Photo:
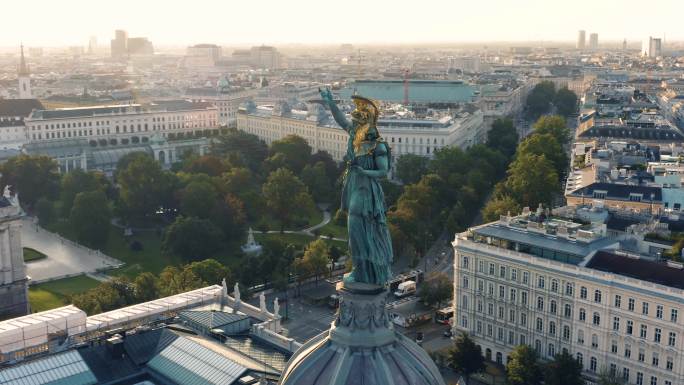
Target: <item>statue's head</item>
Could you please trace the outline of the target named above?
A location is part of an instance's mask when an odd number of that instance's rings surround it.
[[[353,124],[356,129],[355,137],[353,141],[355,149],[359,149],[363,141],[373,140],[379,137],[379,133],[377,129],[377,123],[379,112],[379,108],[377,102],[371,99],[356,95],[352,95],[352,99],[356,108],[351,114]]]

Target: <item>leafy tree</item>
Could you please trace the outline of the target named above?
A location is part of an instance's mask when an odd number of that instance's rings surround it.
[[[61,184],[61,191],[60,195],[61,207],[63,215],[68,216],[70,212],[76,195],[81,192],[94,191],[101,191],[106,194],[110,191],[111,186],[105,175],[100,172],[92,171],[86,172],[80,169],[76,169],[67,173],[62,177]]]
[[[243,203],[236,197],[228,193],[223,200],[215,203],[210,219],[223,233],[226,241],[231,241],[242,240],[246,232],[247,219]]]
[[[430,306],[437,305],[437,307],[441,307],[442,302],[446,301],[452,297],[453,287],[452,283],[446,274],[440,272],[436,272],[430,274],[421,284],[419,290],[419,294],[422,300]]]
[[[569,131],[566,125],[566,121],[562,116],[554,115],[549,116],[543,116],[538,119],[533,126],[534,133],[542,135],[543,134],[550,134],[555,137],[557,141],[562,147],[569,143],[570,138]]]
[[[562,87],[556,94],[553,102],[556,107],[559,114],[566,117],[576,112],[577,108],[578,99],[577,95],[566,87]]]
[[[284,230],[285,226],[289,226],[297,217],[305,217],[314,210],[314,203],[305,186],[289,169],[281,168],[271,173],[262,187],[262,191],[268,207],[280,222],[282,233]]]
[[[108,200],[102,191],[92,191],[88,192],[83,192],[76,195],[69,219],[70,225],[74,230],[78,241],[91,247],[97,248],[101,248],[106,244],[108,237],[111,218],[111,213]]]
[[[319,276],[324,275],[328,272],[328,265],[330,261],[330,253],[327,245],[324,240],[318,239],[308,244],[303,256],[303,262],[308,265],[310,273],[314,275],[316,279],[316,283],[317,285]]]
[[[384,178],[379,181],[385,197],[385,202],[388,207],[394,206],[404,190],[402,185],[396,183],[387,178]],[[341,199],[336,199],[337,203]],[[345,226],[346,224],[346,217],[345,219]],[[341,192],[341,189],[337,190]]]
[[[201,279],[195,275],[192,269],[187,266],[183,268],[179,268],[174,266],[168,266],[159,274],[158,285],[161,296],[168,296],[177,294],[200,288],[204,285]]]
[[[114,277],[110,281],[99,284],[98,286],[83,293],[72,296],[71,301],[74,305],[85,311],[88,315],[92,315],[124,307],[135,303],[134,285],[125,277]]]
[[[500,197],[496,197],[490,200],[482,210],[483,222],[489,222],[494,221],[499,219],[501,215],[508,215],[509,211],[513,215],[519,214],[521,211],[520,205],[512,197],[505,195]]]
[[[179,216],[166,230],[162,242],[162,249],[164,252],[180,256],[185,260],[200,260],[210,257],[222,247],[223,236],[220,230],[210,220]]]
[[[336,180],[340,177],[340,173],[342,169],[332,157],[328,152],[320,150],[313,154],[312,154],[309,160],[309,164],[314,165],[320,162],[324,163],[325,169],[325,175],[332,181],[330,182],[334,184]]]
[[[566,351],[565,351],[555,356],[553,361],[547,363],[544,369],[544,385],[584,385],[585,383],[582,377],[582,365]]]
[[[506,372],[508,384],[513,385],[540,385],[542,381],[542,371],[538,362],[538,357],[536,351],[528,345],[517,345],[510,355],[510,359],[506,366]]]
[[[5,163],[0,166],[0,185],[5,186],[11,186],[12,191],[20,194],[20,202],[27,207],[32,208],[40,198],[54,199],[58,195],[60,178],[57,164],[52,158],[42,155],[35,156],[22,154],[8,159]]]
[[[468,381],[471,375],[485,370],[485,365],[484,358],[482,355],[481,347],[474,342],[465,332],[457,337],[453,347],[449,350],[448,357],[448,361],[455,370],[464,374],[466,381]]]
[[[213,177],[218,176],[229,170],[230,166],[227,162],[218,156],[210,155],[206,155],[204,156],[191,158],[183,168],[183,171],[194,174],[202,173]]]
[[[118,182],[120,186],[120,201],[123,210],[126,214],[128,218],[143,218],[154,213],[172,200],[172,196],[175,185],[175,178],[174,174],[162,171],[161,167],[158,162],[151,157],[146,155],[138,155],[127,163],[126,169],[118,170]]]
[[[255,135],[249,134],[235,129],[231,129],[212,142],[211,153],[221,157],[227,157],[232,165],[237,166],[241,164],[254,171],[259,170],[263,161],[268,157],[268,148],[266,144]]]
[[[333,196],[332,184],[329,177],[326,174],[326,165],[322,162],[318,162],[313,165],[306,165],[301,172],[301,180],[307,187],[316,202],[330,202]]]
[[[55,219],[55,209],[52,201],[44,197],[42,197],[37,201],[35,209],[40,225],[44,227],[50,223]]]
[[[569,161],[568,157],[561,146],[553,135],[549,133],[540,134],[536,133],[523,140],[518,147],[518,154],[525,154],[544,155],[548,160],[552,162],[558,176],[561,176],[565,174],[569,166]]]
[[[205,259],[205,260],[193,262],[187,266],[204,284],[208,285],[221,284],[222,280],[226,279],[227,284],[234,281],[230,270],[225,266],[214,259]]]
[[[213,185],[207,182],[197,182],[192,182],[185,187],[181,193],[180,208],[182,215],[201,218],[205,219],[210,217],[216,204],[219,195]]]
[[[281,139],[275,141],[271,144],[270,151],[271,158],[272,157],[277,154],[282,154],[284,162],[283,167],[286,167],[298,175],[308,162],[311,155],[312,149],[304,138],[296,135],[289,135]]]
[[[339,248],[335,245],[331,245],[329,249],[329,253],[330,259],[332,263],[335,263],[341,258],[342,254]]]
[[[549,111],[551,106],[551,102],[554,100],[555,92],[555,84],[550,81],[542,81],[534,87],[528,95],[527,102],[527,106],[529,114],[534,117],[537,117]]]
[[[598,385],[625,385],[626,381],[620,377],[615,374],[611,374],[609,371],[604,369],[600,373],[598,377]],[[583,382],[577,384],[585,384]],[[580,368],[581,370],[581,365]]]
[[[500,152],[507,157],[511,157],[514,153],[518,142],[518,133],[511,119],[506,118],[504,119],[496,119],[493,123],[491,128],[487,135],[487,146]]]
[[[505,187],[521,206],[533,208],[537,207],[540,202],[548,206],[552,201],[553,195],[559,190],[559,184],[556,172],[551,162],[543,155],[520,154],[511,165],[508,172],[509,175],[505,183]]]
[[[255,222],[261,218],[264,208],[264,201],[261,195],[260,182],[258,175],[246,168],[239,167],[235,167],[222,175],[221,180],[223,191],[238,198],[243,203],[245,212],[249,220]]]
[[[413,184],[418,182],[428,171],[429,158],[423,156],[412,154],[403,154],[397,159],[396,166],[396,176],[405,184]]]
[[[136,276],[133,282],[134,294],[137,301],[141,302],[145,302],[153,300],[159,298],[159,289],[157,285],[157,278],[152,273],[148,272],[142,272]]]

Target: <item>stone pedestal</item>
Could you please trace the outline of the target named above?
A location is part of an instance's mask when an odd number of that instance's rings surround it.
[[[386,385],[402,384],[421,385],[444,385],[440,372],[425,351],[418,345],[395,330],[386,309],[387,289],[380,286],[357,283],[344,283],[337,286],[341,296],[339,311],[329,330],[306,342],[291,358],[281,377],[279,384],[286,385],[354,385],[363,384]]]

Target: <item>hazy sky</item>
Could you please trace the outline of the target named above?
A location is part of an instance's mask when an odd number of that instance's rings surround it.
[[[3,16],[0,25],[0,46],[16,46],[21,41],[30,46],[87,45],[89,35],[97,36],[99,44],[109,44],[114,29],[126,29],[130,36],[147,36],[156,45],[184,45],[204,42],[224,44],[343,43],[383,43],[422,42],[575,40],[578,29],[599,33],[600,40],[641,40],[649,35],[660,36],[666,34],[667,40],[684,40],[684,0],[377,0],[108,0],[0,0],[0,12]]]

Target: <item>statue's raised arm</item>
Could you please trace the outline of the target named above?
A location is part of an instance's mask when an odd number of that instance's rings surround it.
[[[352,123],[347,119],[345,115],[338,107],[333,98],[330,88],[326,87],[324,90],[319,89],[320,95],[324,104],[329,108],[331,112],[333,117],[340,127],[347,131],[352,127]]]

